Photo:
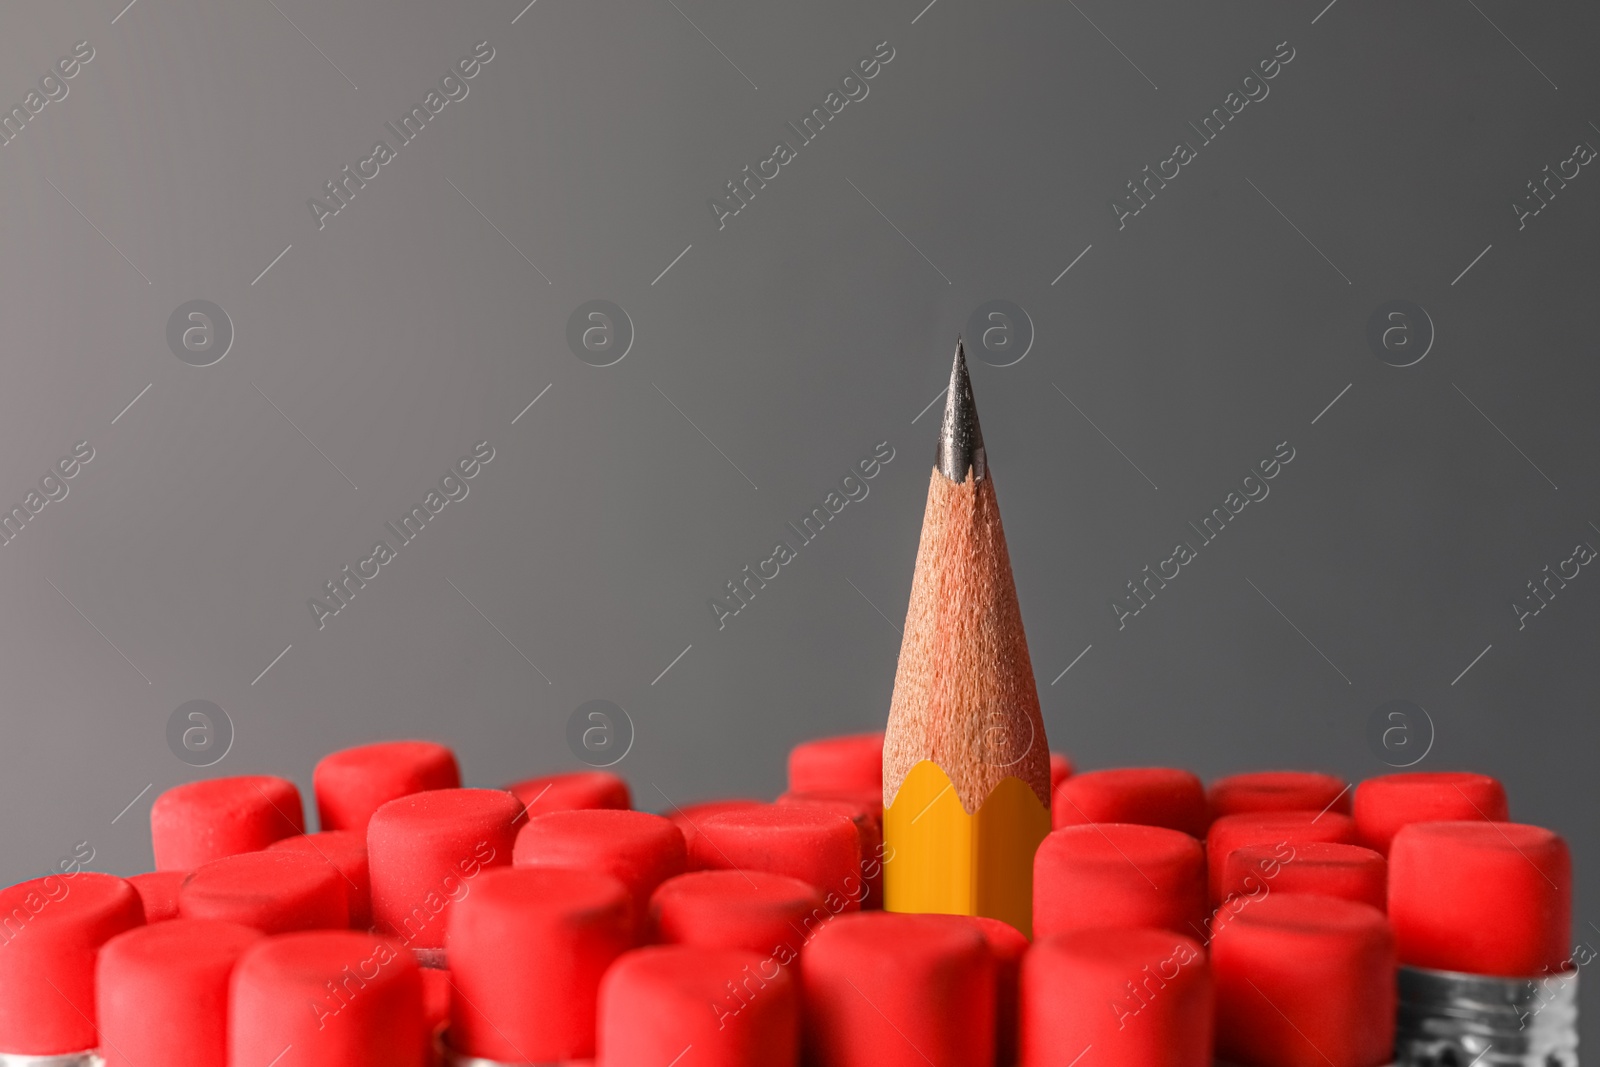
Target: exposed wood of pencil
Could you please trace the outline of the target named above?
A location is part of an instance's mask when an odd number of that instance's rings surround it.
[[[997,784],[1012,775],[1031,787],[1047,811],[1051,802],[1048,747],[991,473],[976,480],[970,470],[962,483],[953,482],[936,468],[932,475],[885,740],[883,788],[884,806],[890,805],[907,773],[921,760],[931,760],[946,771],[967,813],[974,814]]]

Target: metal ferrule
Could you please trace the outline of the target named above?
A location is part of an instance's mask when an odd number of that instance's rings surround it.
[[[446,1067],[564,1067],[564,1063],[555,1061],[547,1062],[531,1063],[523,1061],[503,1061],[467,1055],[451,1048],[445,1035],[441,1035],[438,1044],[442,1064]]]
[[[442,970],[448,969],[447,949],[441,948],[428,948],[416,947],[411,950],[416,961],[422,968]]]
[[[0,1067],[101,1067],[104,1062],[95,1049],[80,1052],[50,1055],[37,1055],[0,1052]]]
[[[1239,1067],[1239,1065],[1233,1064],[1227,1061],[1219,1060],[1213,1060],[1213,1067]],[[1382,1067],[1399,1067],[1396,1062],[1385,1063]],[[1468,1067],[1468,1065],[1462,1065],[1462,1067]]]
[[[1397,1064],[1405,1067],[1577,1067],[1578,970],[1527,978],[1505,978],[1402,967],[1399,972],[1399,1004],[1396,1039]]]

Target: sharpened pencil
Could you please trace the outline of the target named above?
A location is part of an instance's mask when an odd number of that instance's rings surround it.
[[[958,338],[925,513],[884,746],[885,907],[892,911],[983,915],[1002,920],[1031,935],[1033,853],[1051,828],[1049,753],[998,506],[962,347]]]

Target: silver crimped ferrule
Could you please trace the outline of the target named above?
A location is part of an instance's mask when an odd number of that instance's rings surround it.
[[[426,969],[432,969],[443,970],[448,969],[448,957],[446,948],[430,948],[416,947],[411,950],[418,965]]]
[[[450,1048],[447,1039],[441,1038],[437,1044],[444,1067],[564,1067],[563,1063],[526,1063],[519,1061],[501,1061],[467,1055]]]
[[[1399,973],[1399,1002],[1396,1039],[1396,1061],[1402,1067],[1578,1067],[1578,973],[1576,969],[1540,977],[1506,978],[1401,967]]]

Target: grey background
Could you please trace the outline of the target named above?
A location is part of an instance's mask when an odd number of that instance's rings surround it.
[[[981,301],[1007,298],[1028,310],[1038,337],[1022,363],[972,369],[1052,743],[1084,767],[1177,763],[1207,776],[1270,765],[1319,767],[1357,778],[1387,769],[1366,743],[1367,717],[1391,698],[1426,707],[1437,735],[1423,768],[1481,768],[1506,780],[1515,818],[1555,827],[1573,842],[1579,887],[1574,936],[1600,937],[1593,701],[1600,581],[1587,570],[1520,633],[1510,603],[1581,539],[1598,544],[1594,251],[1600,179],[1589,167],[1520,232],[1510,201],[1581,139],[1597,145],[1596,9],[1572,3],[994,3],[744,4],[723,0],[426,4],[65,0],[0,14],[0,99],[13,104],[81,38],[96,56],[0,155],[0,315],[8,348],[0,397],[0,497],[9,505],[82,438],[96,458],[0,555],[0,669],[6,705],[0,876],[20,880],[89,840],[102,870],[147,869],[150,800],[193,775],[277,772],[308,786],[319,754],[368,739],[424,735],[454,744],[471,781],[487,784],[578,766],[564,739],[568,714],[586,699],[617,701],[638,729],[623,763],[641,806],[780,790],[787,747],[806,736],[879,727],[888,705],[936,427],[920,413],[943,386],[954,336]],[[498,452],[472,487],[320,632],[306,603],[483,438]],[[706,603],[882,440],[897,454],[858,502],[720,632]],[[885,39],[896,57],[800,157],[720,232],[705,203]],[[1213,545],[1121,632],[1108,603],[1285,439],[1297,458]],[[496,58],[320,232],[305,203],[483,39]],[[1120,233],[1107,203],[1287,39],[1296,54],[1270,88]],[[620,303],[638,331],[628,358],[603,370],[578,361],[564,343],[568,313],[593,297]],[[1438,340],[1416,367],[1386,367],[1365,344],[1368,314],[1394,297],[1425,306]],[[195,770],[167,750],[167,716],[193,698],[225,707],[237,736],[220,764]],[[237,336],[222,362],[196,369],[166,348],[168,314],[197,297],[227,309]]]

